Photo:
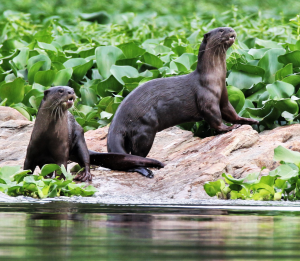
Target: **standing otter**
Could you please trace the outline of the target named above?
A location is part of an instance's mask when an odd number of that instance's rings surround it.
[[[68,110],[73,104],[75,100],[75,94],[72,88],[65,86],[59,86],[50,88],[44,92],[44,97],[40,105],[28,147],[24,166],[24,170],[30,170],[33,172],[38,165],[41,169],[44,164],[54,163],[60,166],[62,163],[66,168],[68,160],[76,162],[85,167],[85,171],[76,175],[75,180],[84,181],[93,179],[90,173],[90,163],[116,170],[124,170],[131,171],[132,168],[139,166],[160,168],[165,167],[161,162],[154,160],[132,155],[116,153],[98,153],[93,151],[89,151],[86,144],[82,127],[78,124],[73,116]]]
[[[236,36],[235,32],[232,28],[222,27],[213,30],[205,34],[199,50],[197,69],[188,75],[155,79],[147,82],[138,87],[127,96],[120,105],[110,126],[107,143],[109,152],[129,153],[143,157],[146,157],[152,146],[154,138],[157,132],[172,126],[187,122],[198,121],[203,119],[207,121],[211,127],[220,132],[226,132],[238,128],[242,124],[257,124],[259,121],[240,117],[235,111],[229,101],[226,86],[226,50],[234,43]],[[134,170],[146,176],[151,175],[148,169],[139,167]],[[235,124],[231,126],[226,126],[222,120]]]

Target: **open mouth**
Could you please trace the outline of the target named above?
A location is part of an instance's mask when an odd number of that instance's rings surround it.
[[[66,103],[70,109],[71,106],[72,108],[75,98],[73,97],[69,97],[67,102]]]

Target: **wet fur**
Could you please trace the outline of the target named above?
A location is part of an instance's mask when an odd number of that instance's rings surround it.
[[[198,57],[197,69],[193,72],[187,75],[165,78],[154,79],[141,85],[129,94],[120,105],[111,124],[109,131],[107,144],[109,152],[129,153],[143,157],[147,156],[152,146],[155,136],[157,132],[172,126],[187,122],[198,121],[204,119],[208,122],[210,126],[220,132],[226,132],[239,127],[239,124],[257,124],[257,121],[240,117],[236,113],[229,101],[225,82],[226,78],[226,50],[233,44],[236,34],[232,28],[217,28],[204,35],[204,39],[200,46]],[[231,126],[224,125],[223,120],[235,124]]]
[[[73,116],[68,110],[71,105],[66,103],[72,96],[75,101],[75,95],[72,88],[65,86],[59,86],[53,87],[47,90],[39,108],[37,116],[28,147],[24,165],[24,169],[34,171],[37,165],[41,168],[45,164],[55,163],[60,166],[63,165],[66,167],[69,160],[79,163],[80,166],[85,167],[85,170],[77,175],[74,179],[80,181],[93,180],[90,171],[90,163],[116,170],[130,170],[141,166],[161,168],[165,166],[160,162],[155,160],[142,158],[137,156],[118,153],[98,153],[93,151],[89,151],[85,142],[83,129],[77,122]]]

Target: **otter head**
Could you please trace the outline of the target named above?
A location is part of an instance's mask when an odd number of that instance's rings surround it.
[[[224,46],[227,50],[235,41],[236,37],[236,33],[233,28],[227,27],[221,27],[214,29],[204,35],[203,42],[206,46],[206,50],[208,48],[213,48],[219,46]]]
[[[57,87],[52,87],[47,90],[44,91],[43,106],[43,107],[47,108],[51,108],[53,109],[59,106],[64,111],[65,111],[73,106],[75,99],[76,99],[74,90],[70,87],[66,86],[55,86]]]

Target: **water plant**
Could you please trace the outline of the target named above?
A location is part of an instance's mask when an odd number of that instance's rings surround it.
[[[76,184],[73,180],[73,175],[65,169],[63,165],[60,167],[55,164],[48,164],[43,166],[39,175],[33,175],[29,174],[30,170],[21,170],[19,166],[6,166],[0,167],[0,191],[10,196],[20,196],[18,195],[30,196],[34,198],[51,198],[59,196],[92,196],[98,190],[91,185],[86,186],[85,182]],[[63,174],[64,178],[59,178],[58,176],[54,178],[45,177],[54,171]]]
[[[274,160],[279,161],[281,165],[274,170],[270,171],[268,175],[259,177],[260,172],[250,173],[246,177],[237,179],[232,177],[232,175],[224,173],[222,175],[223,179],[211,182],[207,182],[204,186],[206,193],[211,197],[216,196],[221,199],[232,199],[255,200],[300,200],[300,153],[298,152],[287,149],[282,146],[279,146],[274,149]]]

